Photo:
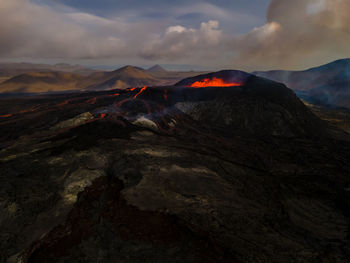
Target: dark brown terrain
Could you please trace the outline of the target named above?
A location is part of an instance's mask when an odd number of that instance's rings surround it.
[[[300,101],[294,93],[284,85],[237,71],[224,71],[183,80],[175,86],[150,87],[41,96],[2,98],[0,104],[0,262],[263,262],[294,262],[341,263],[350,261],[350,135],[336,122],[320,118],[332,113],[313,108],[313,112]],[[240,82],[241,86],[194,88],[190,87],[194,82],[215,76],[226,81]],[[346,122],[346,112],[341,119]]]

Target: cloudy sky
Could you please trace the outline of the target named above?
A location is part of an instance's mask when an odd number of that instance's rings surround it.
[[[278,69],[302,69],[321,64],[340,58],[350,57],[350,0],[190,0],[73,0],[0,0],[0,61],[26,61],[52,63],[61,62],[77,63],[85,65],[121,65],[130,64],[144,66],[155,64],[165,65],[169,68],[217,69],[232,68],[247,70]]]

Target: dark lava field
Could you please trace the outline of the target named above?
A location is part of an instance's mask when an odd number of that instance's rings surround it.
[[[0,98],[0,262],[14,263],[57,262],[111,262],[207,263],[221,262],[244,263],[350,262],[350,135],[329,122],[320,119],[284,85],[240,72],[228,71],[202,77],[233,78],[237,85],[230,87],[216,87],[194,88],[190,85],[201,79],[187,79],[174,86],[158,87],[142,87],[107,91]]]

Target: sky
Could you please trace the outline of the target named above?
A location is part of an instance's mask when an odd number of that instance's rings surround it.
[[[63,62],[93,66],[111,66],[131,65],[146,66],[160,64],[170,69],[201,69],[206,70],[229,69],[239,69],[248,71],[276,69],[303,69],[322,64],[338,59],[350,57],[350,0],[182,0],[130,0],[126,1],[106,0],[0,0],[0,61],[54,63]]]

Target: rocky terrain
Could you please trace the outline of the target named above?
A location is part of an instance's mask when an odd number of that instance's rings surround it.
[[[281,84],[237,71],[223,71],[184,80],[173,86],[133,88],[118,90],[1,99],[0,108],[0,262],[253,262],[350,262],[349,226],[350,212],[350,135],[327,120],[322,120],[306,107],[289,88]],[[192,88],[193,83],[216,77],[225,82],[236,82],[239,86]]]

